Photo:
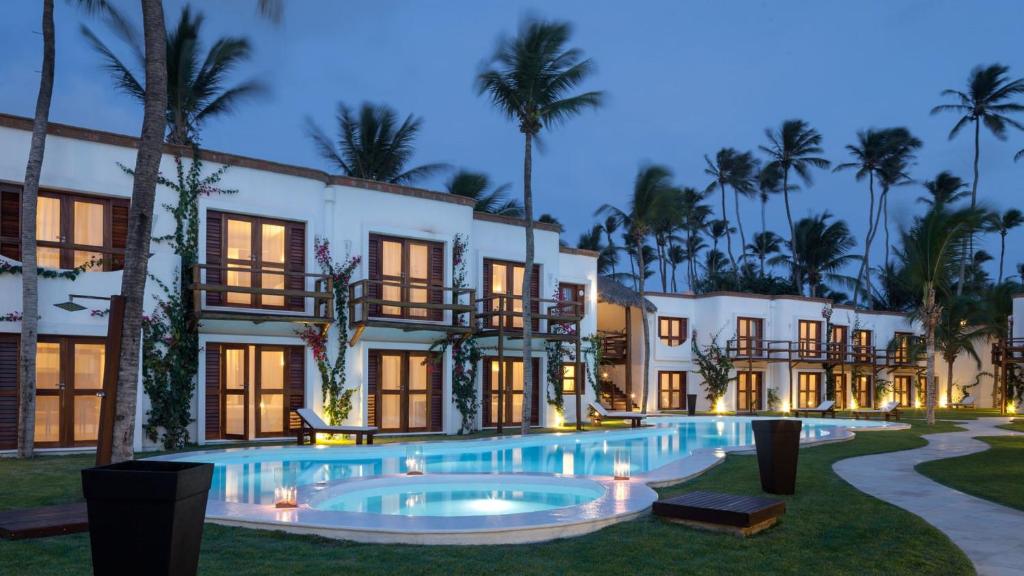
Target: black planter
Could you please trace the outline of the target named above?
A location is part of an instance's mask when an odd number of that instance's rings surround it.
[[[800,432],[802,427],[802,421],[795,420],[753,420],[752,424],[755,440],[762,489],[767,493],[787,495],[795,493],[795,486],[798,460]]]
[[[687,408],[689,416],[694,416],[696,411],[697,395],[695,394],[687,394]]]
[[[117,464],[81,470],[83,490],[86,499],[94,574],[196,575],[207,500],[213,469],[213,464],[163,461],[127,461]]]

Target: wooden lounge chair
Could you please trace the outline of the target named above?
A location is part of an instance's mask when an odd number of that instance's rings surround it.
[[[608,411],[601,403],[591,401],[590,406],[597,414],[598,425],[601,421],[610,420],[629,420],[632,428],[636,428],[641,426],[641,421],[649,416],[639,412],[617,411]]]
[[[795,416],[799,417],[803,414],[811,415],[814,414],[820,414],[821,417],[830,417],[835,418],[835,402],[826,400],[820,403],[817,407],[813,408],[795,409],[793,412]]]
[[[894,420],[898,421],[900,416],[899,403],[894,400],[885,404],[879,409],[865,409],[851,411],[855,419],[859,419],[862,417],[865,419],[870,419],[875,416],[883,417],[887,421]]]
[[[373,426],[335,426],[326,424],[314,410],[307,408],[300,408],[295,410],[302,422],[298,435],[298,444],[303,445],[307,443],[316,445],[316,433],[339,434],[352,434],[356,436],[356,444],[363,444],[363,438],[366,437],[366,443],[372,445],[374,436],[380,429]]]
[[[976,401],[973,395],[968,395],[961,398],[960,402],[952,403],[948,404],[948,407],[956,409],[961,408],[975,408]]]

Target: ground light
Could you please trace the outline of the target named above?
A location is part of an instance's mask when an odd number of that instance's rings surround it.
[[[1009,414],[1016,414],[1017,412],[1017,407],[1015,403],[1011,402],[1009,402],[1008,404],[1007,402],[1006,412]]]
[[[791,412],[791,408],[790,403],[788,400],[784,400],[782,404],[782,408],[781,410],[782,412],[787,414]]]
[[[720,414],[725,413],[727,408],[725,402],[724,397],[719,397],[715,403],[714,409],[715,413]]]

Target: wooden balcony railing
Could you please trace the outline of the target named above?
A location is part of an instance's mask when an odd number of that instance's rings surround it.
[[[869,346],[847,345],[836,343],[827,343],[816,340],[773,340],[751,337],[741,337],[728,340],[725,351],[730,358],[738,360],[804,362],[831,362],[847,364],[879,364],[895,367],[915,364],[907,354],[903,364],[894,364],[884,350],[878,350]]]
[[[447,287],[408,280],[389,280],[363,279],[351,283],[349,287],[349,319],[351,325],[358,328],[373,325],[384,327],[406,327],[415,326],[421,329],[471,331],[476,324],[475,289]]]
[[[257,322],[276,321],[322,323],[331,323],[334,318],[333,284],[331,277],[321,274],[296,272],[277,269],[265,269],[233,265],[227,266],[196,264],[193,268],[193,303],[196,317],[208,319],[245,320]],[[281,277],[286,288],[268,288],[228,284],[228,272],[247,276],[250,283],[266,276]],[[247,302],[231,301],[232,296],[248,295]],[[310,284],[314,285],[312,290],[305,289]],[[291,288],[287,286],[302,286],[302,288]]]
[[[600,332],[602,339],[602,358],[605,362],[616,363],[621,363],[625,361],[627,353],[628,341],[626,334],[618,332]]]
[[[534,307],[532,324],[535,334],[539,337],[564,337],[570,340],[574,335],[576,324],[582,320],[584,313],[584,305],[580,302],[539,298],[533,300]],[[481,330],[486,333],[495,331],[508,332],[521,331],[523,326],[523,314],[520,296],[495,294],[477,300],[479,310],[477,316]]]

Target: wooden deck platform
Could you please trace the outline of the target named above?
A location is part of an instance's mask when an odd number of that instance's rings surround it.
[[[776,523],[778,517],[785,513],[785,501],[770,498],[743,496],[703,491],[696,491],[672,498],[659,500],[653,503],[652,513],[669,521],[681,523],[698,528],[731,533],[741,536],[749,536],[768,528]]]
[[[88,531],[87,507],[84,502],[68,504],[0,511],[0,538],[13,540],[46,537]]]

